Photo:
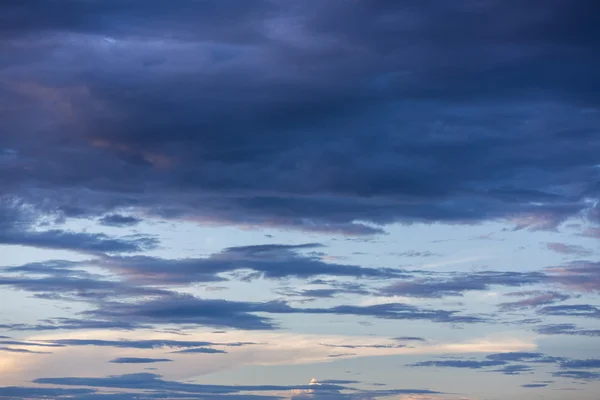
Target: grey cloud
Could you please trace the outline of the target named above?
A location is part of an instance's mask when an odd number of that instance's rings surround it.
[[[541,388],[549,386],[547,385],[549,384],[541,383],[530,383],[532,384],[527,384],[521,385],[521,387],[526,388]]]

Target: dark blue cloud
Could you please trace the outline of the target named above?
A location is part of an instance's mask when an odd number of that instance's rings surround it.
[[[117,214],[110,214],[101,218],[99,221],[102,225],[116,227],[133,226],[139,224],[142,220],[135,217]]]
[[[527,384],[521,385],[521,387],[526,388],[541,388],[549,386],[547,385],[549,384],[541,383],[529,383],[531,384]]]
[[[199,219],[226,224],[267,225],[322,232],[360,235],[382,233],[382,225],[393,222],[473,223],[493,219],[510,219],[517,228],[552,229],[571,216],[582,215],[591,223],[599,222],[591,200],[599,198],[594,176],[599,144],[593,139],[600,119],[596,111],[600,64],[593,18],[599,7],[594,0],[582,0],[575,5],[559,0],[537,3],[493,0],[484,4],[467,0],[445,3],[341,2],[293,5],[284,2],[190,1],[177,8],[153,1],[143,6],[109,0],[100,4],[69,0],[57,11],[50,0],[21,1],[7,0],[0,5],[3,53],[1,102],[11,106],[2,119],[3,192],[34,208],[70,217],[95,218],[134,209],[148,215]],[[54,233],[52,238],[35,236],[27,239],[32,246],[99,239]],[[122,248],[122,243],[95,244],[91,249]]]
[[[114,359],[110,361],[111,363],[124,364],[141,364],[152,363],[167,362],[171,362],[174,360],[163,358],[154,358],[134,357],[120,357]]]

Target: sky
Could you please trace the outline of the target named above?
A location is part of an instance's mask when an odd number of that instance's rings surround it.
[[[598,0],[176,0],[1,0],[0,5],[0,399],[108,400],[203,399],[211,400],[595,400],[600,390],[600,35]]]

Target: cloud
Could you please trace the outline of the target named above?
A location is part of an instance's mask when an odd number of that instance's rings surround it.
[[[120,303],[114,302],[106,306],[85,312],[85,314],[98,319],[120,321],[136,321],[141,324],[190,324],[253,330],[275,329],[277,327],[270,318],[258,315],[258,313],[277,314],[349,315],[396,320],[424,320],[443,323],[475,323],[487,321],[484,317],[465,315],[461,315],[455,311],[424,309],[401,303],[391,303],[366,306],[341,305],[328,308],[295,308],[282,301],[258,302],[241,302],[216,299],[204,299],[182,294],[175,294],[148,301],[133,303]]]
[[[131,216],[122,215],[118,214],[110,214],[103,217],[99,220],[100,224],[105,225],[103,226],[119,227],[134,226],[140,223],[141,219]]]
[[[588,371],[566,370],[568,371],[561,371],[553,372],[551,376],[558,377],[583,380],[600,380],[600,373]]]
[[[53,354],[50,352],[36,351],[25,349],[18,348],[0,347],[0,351],[5,352],[19,353],[34,354]]]
[[[423,389],[393,389],[378,391],[361,391],[343,386],[345,381],[326,383],[320,383],[313,381],[308,385],[285,386],[281,385],[218,385],[185,383],[163,380],[159,375],[148,373],[139,373],[101,378],[62,377],[58,378],[40,378],[33,382],[41,384],[52,384],[66,386],[82,386],[98,388],[129,389],[161,391],[166,393],[177,392],[196,395],[215,394],[223,395],[247,392],[282,392],[286,391],[301,396],[307,395],[319,397],[323,396],[328,397],[332,395],[342,396],[341,390],[352,390],[359,398],[363,395],[374,397],[395,394],[436,394],[440,392]],[[342,395],[346,397],[353,398],[354,393]]]
[[[393,340],[400,341],[413,341],[422,342],[426,341],[425,339],[420,337],[404,336],[400,336],[398,337],[394,337]]]
[[[329,344],[321,344],[323,343],[319,344],[322,346],[334,348],[344,348],[348,349],[367,348],[403,348],[408,346],[403,345],[391,344],[376,344],[360,345],[362,344],[345,345],[337,344],[339,345]]]
[[[407,365],[413,367],[450,367],[455,368],[476,369],[480,369],[488,367],[499,366],[507,364],[505,361],[497,360],[473,361],[475,360],[437,360],[435,361],[425,361]]]
[[[157,248],[158,243],[156,239],[148,236],[114,238],[102,233],[75,232],[57,228],[40,230],[40,226],[56,225],[56,215],[53,211],[32,207],[19,200],[12,199],[8,196],[0,196],[0,244],[9,245],[18,245],[57,250],[64,250],[92,254],[119,253],[130,253]]]
[[[555,364],[564,362],[565,358],[553,357],[547,356],[541,353],[529,352],[510,352],[487,354],[484,360],[462,359],[437,360],[427,361],[406,365],[412,367],[460,368],[467,369],[486,369],[487,372],[498,372],[507,375],[519,375],[525,373],[529,373],[534,371],[533,365],[524,364],[509,364],[516,362],[524,362],[536,364]],[[492,367],[501,367],[494,369],[487,369]]]
[[[2,25],[2,103],[3,107],[1,155],[7,178],[2,191],[34,207],[91,218],[130,212],[148,217],[180,218],[207,223],[277,227],[326,233],[362,235],[382,233],[384,224],[425,222],[468,223],[499,219],[513,222],[517,228],[554,229],[568,218],[582,215],[593,223],[598,219],[589,200],[599,198],[594,179],[598,143],[592,139],[600,117],[593,111],[598,99],[592,83],[598,81],[594,15],[598,6],[590,0],[577,7],[555,0],[541,6],[527,3],[492,1],[474,6],[465,0],[438,7],[361,2],[293,6],[284,2],[259,1],[242,5],[187,2],[180,10],[154,2],[143,6],[111,2],[102,6],[70,0],[59,14],[45,0],[33,3],[3,2],[0,14],[12,17]],[[508,22],[500,27],[491,23],[499,17]],[[51,241],[82,240],[71,236]],[[554,61],[569,58],[568,66]]]
[[[34,342],[30,341],[26,341],[6,340],[0,340],[0,344],[5,345],[29,346],[40,347],[62,347],[65,345],[54,343]]]
[[[388,296],[398,296],[424,298],[440,298],[448,296],[462,296],[465,292],[472,291],[485,291],[496,285],[501,286],[516,287],[529,285],[539,283],[545,279],[545,274],[538,272],[527,272],[523,273],[519,272],[483,271],[485,272],[465,273],[461,273],[457,272],[443,275],[439,274],[431,278],[417,279],[410,281],[400,281],[389,285],[381,290],[382,294]]]
[[[499,372],[505,375],[520,375],[524,373],[533,373],[533,369],[531,366],[527,365],[508,365],[498,369],[494,370],[490,370],[490,372]]]
[[[134,357],[120,357],[114,359],[110,361],[111,363],[124,364],[137,364],[154,363],[167,362],[171,362],[174,360],[163,358],[154,358]]]
[[[582,292],[600,292],[600,263],[587,261],[573,261],[562,266],[547,268],[546,270],[552,282],[560,284],[572,290],[576,290]]]
[[[506,302],[498,305],[501,311],[508,311],[532,308],[540,307],[541,306],[567,300],[571,298],[571,296],[566,294],[556,292],[530,291],[528,292],[519,292],[506,294],[509,296],[530,296],[530,297],[514,302]]]
[[[390,253],[390,255],[404,257],[425,257],[440,256],[440,254],[431,252],[429,251],[420,251],[410,250],[408,251],[402,252]]]
[[[584,256],[588,256],[592,254],[591,250],[586,249],[581,246],[577,245],[569,244],[554,242],[546,243],[547,249],[554,251],[558,253],[570,255]]]
[[[223,350],[211,348],[187,348],[189,349],[185,349],[172,352],[172,353],[179,354],[226,354],[227,352]]]
[[[89,389],[74,389],[52,388],[26,387],[0,387],[0,398],[15,399],[31,399],[55,397],[61,396],[69,397],[94,393],[94,391]]]
[[[535,331],[540,334],[549,335],[564,335],[585,336],[589,336],[593,337],[600,336],[600,329],[586,329],[578,328],[576,325],[568,323],[564,323],[562,324],[551,324],[539,326],[535,328]]]
[[[205,258],[163,259],[146,256],[116,257],[105,257],[95,260],[93,264],[142,282],[171,283],[175,284],[201,282],[210,282],[222,280],[219,274],[251,270],[255,275],[249,274],[250,278],[259,276],[272,279],[277,279],[293,277],[300,278],[308,278],[320,276],[354,277],[367,278],[387,278],[408,276],[404,271],[391,268],[369,268],[357,266],[325,262],[317,255],[301,254],[300,251],[323,247],[323,245],[316,243],[294,245],[271,244],[231,247]]]
[[[44,331],[67,330],[79,330],[102,329],[132,330],[142,328],[147,328],[148,325],[127,321],[112,321],[104,320],[80,319],[60,317],[61,318],[56,318],[44,320],[37,324],[16,323],[0,324],[0,328],[15,331]]]
[[[485,357],[488,359],[497,361],[518,362],[545,363],[553,363],[560,362],[563,358],[545,356],[545,355],[541,353],[523,352],[508,352],[504,353],[489,354]]]
[[[560,367],[564,369],[591,369],[600,368],[600,359],[585,359],[581,360],[566,360],[560,363]]]
[[[600,309],[594,306],[586,304],[582,304],[578,305],[572,305],[550,306],[544,307],[538,310],[537,312],[542,315],[559,316],[577,316],[591,318],[600,319]]]
[[[138,340],[124,340],[80,339],[55,339],[47,341],[48,345],[55,346],[84,346],[107,347],[112,347],[126,349],[175,349],[194,350],[190,352],[202,352],[211,353],[222,352],[218,350],[205,347],[207,346],[216,346],[237,347],[258,344],[253,342],[215,342],[205,341],[183,340],[154,339]],[[185,351],[181,351],[183,354]]]
[[[541,388],[549,386],[547,385],[549,384],[539,383],[529,383],[531,384],[527,384],[521,385],[521,387],[526,388]]]
[[[172,292],[157,287],[137,286],[129,282],[118,280],[106,275],[92,273],[85,269],[90,261],[75,262],[60,260],[49,260],[44,262],[30,263],[18,266],[4,267],[0,272],[0,287],[29,292],[39,299],[51,300],[76,301],[98,305],[104,301],[120,299],[129,299],[142,297],[147,298],[158,296],[168,295]]]

